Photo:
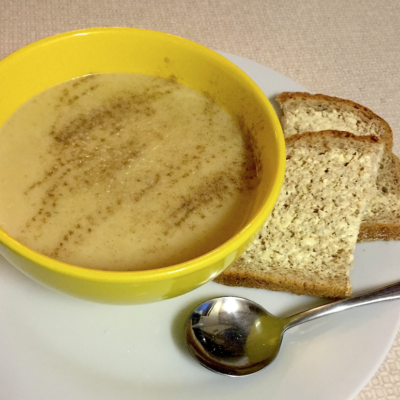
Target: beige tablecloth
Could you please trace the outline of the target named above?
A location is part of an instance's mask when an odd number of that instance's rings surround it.
[[[95,26],[124,26],[144,28],[167,32],[188,38],[214,49],[246,57],[269,67],[291,78],[312,91],[351,99],[368,107],[388,121],[394,132],[394,150],[400,156],[400,0],[333,0],[329,1],[309,0],[305,1],[289,0],[272,1],[262,0],[145,0],[0,0],[0,58],[35,40],[64,31]],[[377,399],[388,400],[400,399],[400,335],[398,335],[386,359],[374,377],[358,396],[357,400]]]

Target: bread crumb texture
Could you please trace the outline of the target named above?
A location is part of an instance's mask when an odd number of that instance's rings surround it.
[[[363,213],[373,195],[379,162],[383,151],[383,144],[376,144],[370,137],[359,138],[347,133],[330,131],[319,133],[310,133],[292,136],[287,142],[287,163],[285,179],[281,193],[272,213],[257,238],[237,262],[230,267],[217,278],[217,282],[235,286],[256,287],[324,297],[343,297],[351,294],[351,287],[349,275],[353,262],[353,254]]]

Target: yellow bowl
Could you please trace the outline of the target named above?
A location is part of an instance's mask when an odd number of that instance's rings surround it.
[[[253,81],[241,70],[222,56],[198,44],[179,37],[154,31],[126,28],[96,28],[65,33],[41,40],[25,47],[7,57],[0,62],[0,126],[22,104],[36,94],[58,83],[90,73],[118,72],[139,73],[164,77],[175,75],[178,81],[200,92],[208,92],[216,102],[232,115],[240,120],[251,131],[257,145],[262,166],[261,181],[256,193],[256,201],[248,222],[235,236],[214,250],[193,260],[169,267],[145,271],[115,272],[87,269],[60,262],[40,254],[20,244],[0,229],[0,252],[10,263],[35,280],[47,286],[77,297],[100,302],[125,304],[146,303],[178,296],[196,288],[211,280],[235,261],[254,238],[274,206],[283,181],[285,164],[285,148],[280,123],[269,101]]]

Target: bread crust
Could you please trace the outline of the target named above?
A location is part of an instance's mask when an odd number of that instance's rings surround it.
[[[400,240],[400,223],[386,224],[379,223],[373,224],[367,224],[365,223],[360,226],[360,230],[358,235],[357,242],[380,241],[395,241]]]
[[[231,271],[229,268],[213,280],[216,282],[228,286],[254,288],[275,291],[281,291],[298,295],[305,295],[317,297],[331,298],[334,299],[347,297],[351,295],[352,288],[348,285],[346,291],[345,289],[347,282],[340,283],[336,282],[331,282],[329,285],[325,284],[320,284],[316,285],[315,283],[291,278],[283,276],[271,274],[265,276],[257,275],[251,275],[244,272],[231,269]]]

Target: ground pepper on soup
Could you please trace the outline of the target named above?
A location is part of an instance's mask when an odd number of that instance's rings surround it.
[[[0,129],[0,226],[9,234],[25,245],[52,258],[83,267],[108,270],[139,270],[163,267],[193,259],[222,244],[241,228],[252,207],[254,191],[258,183],[255,157],[246,135],[232,117],[210,99],[171,79],[135,74],[94,74],[59,84],[37,95],[18,109]]]

